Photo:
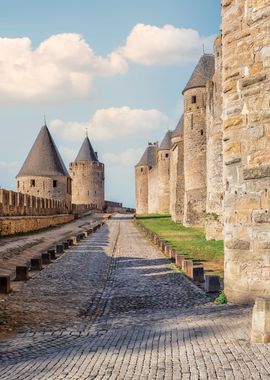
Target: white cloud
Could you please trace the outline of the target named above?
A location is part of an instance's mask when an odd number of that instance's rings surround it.
[[[137,24],[132,30],[126,40],[125,46],[120,49],[121,54],[127,59],[140,64],[149,66],[152,65],[166,65],[186,63],[192,62],[197,59],[202,53],[202,47],[204,43],[206,49],[212,51],[214,36],[206,37],[201,37],[197,31],[192,29],[178,28],[171,25],[166,25],[163,27],[141,24]]]
[[[62,34],[54,35],[44,41],[34,50],[30,38],[0,38],[0,98],[10,100],[32,100],[36,101],[43,100],[62,100],[85,97],[89,96],[93,78],[97,75],[105,76],[125,73],[127,69],[127,65],[125,61],[119,53],[115,52],[104,58],[97,56],[86,41],[79,34],[66,33]]]
[[[51,130],[57,135],[64,139],[72,141],[77,140],[81,140],[85,133],[86,128],[91,139],[98,141],[105,141],[122,138],[134,136],[146,135],[161,128],[165,130],[171,125],[171,122],[167,116],[161,112],[155,109],[146,110],[140,109],[132,109],[128,107],[123,107],[117,108],[114,107],[110,108],[97,110],[91,119],[85,122],[66,122],[57,119],[50,122]]]
[[[139,160],[143,153],[143,149],[136,149],[130,148],[126,150],[117,154],[113,153],[107,153],[103,154],[102,159],[102,160],[108,168],[109,167],[120,166],[118,167],[130,168],[134,166]]]
[[[98,56],[93,50],[90,45],[81,35],[74,33],[66,33],[53,35],[42,42],[37,48],[33,48],[31,39],[27,37],[19,38],[0,38],[0,101],[23,101],[48,102],[63,101],[80,98],[86,98],[91,95],[93,79],[97,76],[109,76],[127,73],[129,61],[144,65],[166,65],[186,63],[196,61],[202,52],[202,44],[204,43],[207,50],[211,50],[214,36],[206,37],[200,36],[196,30],[191,29],[177,28],[171,25],[160,27],[151,25],[137,24],[131,31],[126,40],[125,45],[114,50],[106,57]]]
[[[75,150],[64,146],[59,146],[59,151],[61,155],[61,156],[64,160],[65,161],[70,162],[74,160],[76,156],[76,154]]]

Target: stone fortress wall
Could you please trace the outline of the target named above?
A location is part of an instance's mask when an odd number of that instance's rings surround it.
[[[223,62],[223,121],[225,198],[224,203],[225,277],[225,291],[230,301],[240,303],[248,302],[258,295],[269,295],[270,289],[270,5],[269,0],[223,0],[222,4]]]
[[[217,37],[214,45],[215,57],[215,72],[211,80],[208,81],[206,90],[207,94],[206,105],[206,138],[206,187],[207,191],[206,212],[205,226],[206,238],[210,240],[212,239],[223,240],[223,198],[224,194],[223,189],[223,136],[222,113],[222,37]]]
[[[256,296],[268,295],[270,290],[270,58],[270,0],[222,0],[222,36],[216,39],[214,48],[215,56],[214,72],[206,74],[204,85],[200,82],[201,74],[197,66],[184,92],[184,127],[182,141],[180,133],[175,137],[173,132],[169,154],[170,164],[170,191],[168,197],[172,219],[185,225],[194,226],[200,225],[205,227],[207,239],[220,239],[224,237],[225,249],[225,292],[229,301],[236,303],[248,303],[253,301]],[[149,178],[146,164],[144,180],[147,189]],[[156,197],[164,196],[164,191],[161,186]],[[144,201],[144,213],[149,212],[149,205]],[[140,199],[137,199],[137,213],[140,214]],[[136,182],[140,181],[140,172],[136,172]],[[158,169],[160,163],[159,159],[156,164]],[[160,207],[158,213],[164,212]]]

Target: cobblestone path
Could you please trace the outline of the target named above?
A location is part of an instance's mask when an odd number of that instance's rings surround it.
[[[13,338],[0,343],[0,380],[83,379],[137,380],[218,379],[270,379],[270,347],[266,345],[250,345],[249,338],[251,312],[249,308],[230,306],[214,306],[205,294],[179,273],[161,253],[140,235],[130,220],[120,217],[113,219],[94,235],[75,247],[42,272],[26,283],[23,289],[24,297],[29,296],[28,304],[24,301],[26,312],[33,316],[47,310],[45,321],[42,325],[29,324],[30,328]],[[22,296],[18,293],[10,296],[10,304],[16,304]],[[30,295],[35,292],[33,304]],[[55,311],[56,317],[51,316]]]

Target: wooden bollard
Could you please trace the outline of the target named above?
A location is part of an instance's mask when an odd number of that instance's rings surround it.
[[[16,276],[15,280],[18,281],[27,281],[29,278],[29,271],[27,266],[16,266]]]
[[[64,245],[62,244],[57,244],[56,247],[56,252],[57,254],[61,254],[64,253]]]
[[[170,254],[170,258],[173,260],[175,260],[176,256],[176,251],[175,250],[171,248]]]
[[[205,275],[205,291],[209,293],[219,293],[221,289],[220,277],[216,275]]]
[[[55,248],[51,248],[46,252],[50,253],[51,259],[52,260],[56,260],[56,249]]]
[[[193,279],[193,261],[191,260],[184,260],[182,264],[182,268],[185,274],[189,277]]]
[[[64,247],[64,250],[67,250],[69,247],[69,245],[67,241],[63,241],[62,243]]]
[[[175,265],[179,268],[183,269],[183,263],[185,259],[185,256],[176,254],[175,257]]]
[[[67,241],[69,247],[73,246],[74,244],[73,243],[73,239],[72,238],[68,238]]]
[[[47,252],[44,252],[41,254],[42,264],[47,265],[51,263],[51,254]]]
[[[204,283],[204,270],[203,265],[197,265],[193,267],[193,270],[192,277],[191,277],[195,282]]]
[[[0,293],[5,294],[6,294],[10,293],[11,289],[10,284],[10,276],[5,275],[1,275],[0,278]]]
[[[42,269],[42,261],[40,257],[35,257],[37,258],[32,258],[30,261],[30,267],[31,271],[41,271]]]

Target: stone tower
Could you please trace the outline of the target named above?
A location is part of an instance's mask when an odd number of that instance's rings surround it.
[[[71,211],[71,179],[61,157],[50,133],[47,126],[45,124],[41,129],[23,165],[16,178],[17,180],[17,192],[23,193],[35,196],[62,201],[66,203],[67,210]]]
[[[222,145],[223,135],[222,112],[222,38],[220,36],[216,38],[214,46],[215,56],[215,73],[212,79],[207,82],[207,111],[206,115],[207,123],[206,135],[207,139],[206,159],[207,173],[207,198],[206,211],[207,215],[205,229],[207,240],[223,240],[223,197],[224,193],[223,186],[223,158]]]
[[[165,136],[158,150],[158,196],[159,202],[158,210],[159,214],[170,214],[170,156],[171,140],[171,136],[172,132],[168,131]]]
[[[184,98],[184,162],[185,182],[184,225],[204,225],[205,221],[206,203],[206,87],[207,81],[214,75],[215,63],[214,56],[210,54],[204,54],[199,61],[192,75],[183,92]]]
[[[80,204],[91,205],[91,207],[99,210],[103,209],[105,204],[104,185],[104,164],[99,161],[97,155],[94,151],[89,139],[87,135],[74,162],[70,163],[69,169],[72,180],[72,202],[75,204]]]
[[[149,172],[157,163],[157,157],[158,143],[149,143],[147,148],[144,153],[139,162],[136,166],[135,169],[136,196],[136,214],[148,214],[149,210],[148,196],[149,194],[148,188]]]
[[[184,198],[185,190],[184,167],[184,142],[183,138],[184,120],[184,116],[182,116],[174,131],[172,132],[171,139],[172,144],[170,154],[170,213],[173,221],[179,223],[183,223]]]
[[[223,42],[223,103],[224,175],[225,189],[224,209],[225,271],[225,292],[230,302],[241,303],[252,302],[257,295],[269,295],[270,289],[270,110],[269,106],[270,96],[270,35],[269,31],[270,19],[270,4],[268,0],[223,0],[223,22],[222,26]]]

